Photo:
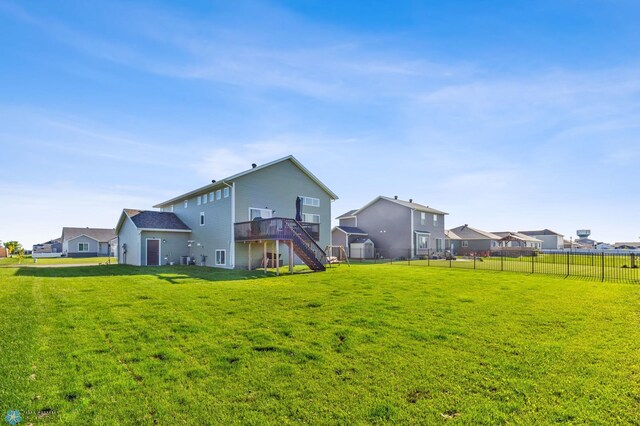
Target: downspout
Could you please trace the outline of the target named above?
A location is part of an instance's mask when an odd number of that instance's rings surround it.
[[[235,212],[235,182],[231,184],[231,185],[224,181],[222,181],[222,185],[223,184],[230,188],[231,196],[231,219],[230,224],[231,232],[230,236],[229,253],[230,266],[232,270],[235,266]]]
[[[414,230],[414,215],[415,209],[411,209],[410,211],[411,217],[410,224],[411,222],[411,237],[410,235],[411,241],[411,253],[409,257],[413,257],[415,251],[415,247],[414,245],[415,241]]]

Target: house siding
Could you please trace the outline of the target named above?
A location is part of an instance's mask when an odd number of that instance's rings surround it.
[[[238,178],[235,182],[235,195],[236,199],[235,222],[244,222],[249,220],[249,208],[265,208],[276,211],[274,217],[296,218],[296,199],[299,195],[320,199],[320,207],[302,206],[302,213],[320,214],[320,239],[317,244],[324,250],[331,242],[331,197],[291,161],[285,161]],[[248,268],[248,243],[237,243],[235,247],[235,266],[241,268]],[[262,253],[263,247],[253,244],[252,249],[253,267],[258,266],[262,255],[255,252]],[[288,261],[288,248],[282,245],[280,250],[285,266]],[[268,251],[273,252],[273,245],[269,242]],[[301,262],[296,258],[296,264]]]
[[[487,239],[471,240],[452,240],[451,242],[453,246],[453,255],[464,256],[470,255],[472,253],[477,253],[486,252],[490,251],[493,245],[494,240]],[[468,247],[462,247],[462,241],[468,241]]]
[[[196,246],[191,248],[191,255],[189,252],[188,242],[191,236],[187,233],[155,231],[142,231],[140,235],[140,265],[147,265],[147,239],[156,239],[160,240],[160,264],[163,265],[172,262],[176,264],[180,264],[181,256],[196,256],[196,263],[200,265],[200,256]]]
[[[94,257],[98,256],[99,252],[99,244],[97,241],[82,235],[75,238],[71,239],[66,242],[67,250],[66,248],[66,253],[68,257]],[[89,243],[89,250],[86,252],[79,252],[78,247],[79,243]]]
[[[420,232],[429,233],[428,249],[417,249],[417,235],[414,235],[414,244],[415,250],[414,255],[425,255],[436,250],[437,248],[437,239],[441,240],[440,252],[444,250],[444,240],[445,236],[444,234],[445,230],[444,225],[444,215],[424,212],[425,216],[425,223],[422,224],[422,212],[418,211],[413,211],[414,234]],[[434,227],[434,216],[438,217],[436,225]]]
[[[358,213],[358,227],[369,234],[369,238],[374,242],[376,253],[385,258],[390,258],[405,257],[409,256],[411,247],[411,210],[405,207],[387,200],[381,199],[375,203]]]
[[[357,220],[354,216],[353,218],[345,218],[339,219],[339,224],[340,226],[344,226],[357,227]]]
[[[118,244],[117,248],[118,254],[118,263],[131,265],[140,266],[140,233],[129,218],[125,218],[118,234]],[[123,254],[123,245],[127,244],[127,252]]]

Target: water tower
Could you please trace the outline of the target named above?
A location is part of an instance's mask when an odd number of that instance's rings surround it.
[[[576,233],[578,235],[579,239],[587,239],[591,234],[591,230],[585,229],[579,229],[581,230],[577,230]]]

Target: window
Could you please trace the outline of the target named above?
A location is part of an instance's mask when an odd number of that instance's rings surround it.
[[[249,220],[253,220],[257,218],[261,219],[265,219],[272,218],[272,210],[268,209],[253,208],[249,208]]]
[[[421,250],[425,250],[429,248],[428,246],[429,240],[429,235],[427,234],[417,234],[417,249]]]
[[[188,200],[184,200],[184,208],[188,208]]]
[[[316,214],[303,213],[302,216],[302,220],[303,222],[312,223],[320,223],[320,215]]]
[[[206,194],[202,196],[202,204],[207,204],[207,196]]]
[[[227,198],[229,195],[229,188],[227,187],[225,187],[223,192],[224,194],[224,198]]]
[[[170,207],[170,212],[174,212],[174,206],[173,203]]]
[[[308,206],[316,207],[320,207],[320,200],[316,198],[301,196],[301,197],[303,201],[303,205]]]
[[[88,252],[89,250],[89,243],[84,243],[80,242],[82,243],[78,243],[78,252]]]
[[[226,265],[226,250],[223,250],[219,249],[215,251],[215,265],[219,266],[222,265]]]
[[[214,192],[210,192],[209,195],[209,202],[212,203],[214,202]]]
[[[443,247],[443,240],[439,238],[437,239],[436,240],[436,250],[438,251],[442,251]]]
[[[204,212],[200,212],[200,226],[204,226],[205,224],[205,214]]]
[[[420,221],[421,225],[426,225],[426,214],[425,212],[421,212],[421,214]]]
[[[437,227],[438,223],[438,215],[434,214],[433,217],[433,226],[436,227]]]
[[[201,205],[201,196],[198,196],[197,199],[197,205]]]
[[[216,193],[216,200],[220,200],[222,195],[222,191],[221,190],[217,190]]]
[[[469,244],[468,245],[468,241],[462,241],[461,246],[465,248],[468,248]]]

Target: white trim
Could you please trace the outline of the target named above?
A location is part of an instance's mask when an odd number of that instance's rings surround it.
[[[302,198],[302,205],[305,206],[316,207],[320,207],[320,199],[318,198],[311,197],[307,196],[299,195],[300,198]],[[311,200],[310,203],[306,203],[306,200]],[[317,201],[317,205],[316,205],[312,202]]]
[[[146,243],[145,248],[146,248],[145,253],[145,265],[148,266],[161,266],[162,264],[162,240],[159,238],[147,238],[145,239]],[[148,242],[151,240],[157,240],[159,243],[158,264],[159,265],[149,265],[148,262]]]
[[[152,228],[135,228],[141,231],[161,232],[169,232],[186,233],[190,233],[193,231],[191,230],[182,230],[168,229],[164,229],[158,228],[160,229]]]
[[[227,250],[225,249],[216,249],[214,253],[214,265],[217,266],[226,266],[227,264]],[[218,253],[220,252],[224,252],[224,263],[218,263]]]

